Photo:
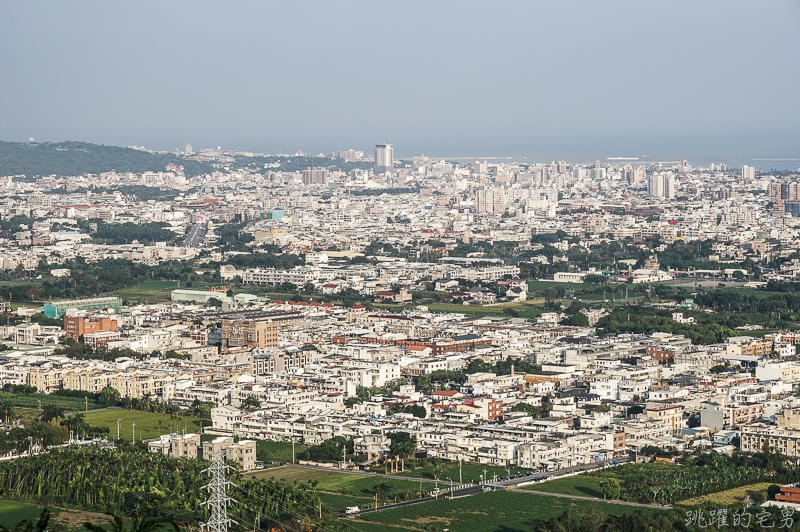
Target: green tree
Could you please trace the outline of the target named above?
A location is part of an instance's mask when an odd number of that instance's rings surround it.
[[[42,409],[41,415],[39,416],[41,421],[45,423],[48,423],[62,419],[65,417],[65,409],[54,405],[45,405]]]
[[[511,412],[523,412],[535,418],[537,418],[541,413],[540,409],[533,405],[521,402],[512,407]]]
[[[249,395],[242,404],[243,407],[251,410],[260,408],[261,404],[257,397],[253,396],[254,395]]]
[[[602,480],[602,489],[604,496],[610,499],[618,499],[620,496],[621,490],[619,482],[613,478],[607,478]]]
[[[107,386],[101,390],[99,397],[100,402],[108,406],[116,405],[120,399],[120,392],[114,388],[109,386]]]
[[[406,458],[414,455],[416,448],[417,441],[416,438],[407,432],[391,432],[386,435],[390,440],[390,453],[391,457],[398,456]]]

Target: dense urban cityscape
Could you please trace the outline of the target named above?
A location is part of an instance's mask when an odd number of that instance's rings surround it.
[[[267,155],[216,148],[166,154],[132,146],[124,150],[208,165],[207,173],[187,175],[185,166],[171,161],[158,171],[5,176],[0,211],[0,293],[7,294],[0,372],[4,421],[0,449],[10,464],[58,452],[78,462],[115,449],[206,461],[223,451],[245,477],[303,482],[297,499],[308,507],[288,516],[295,526],[325,529],[336,515],[359,518],[356,531],[413,502],[416,509],[450,498],[479,500],[500,489],[525,497],[555,494],[618,499],[652,512],[745,485],[752,504],[770,499],[775,519],[800,500],[798,471],[781,461],[800,459],[800,341],[798,173],[726,164],[610,158],[593,162],[452,161],[421,156],[395,160],[391,144],[376,144],[373,154],[353,149],[322,154]],[[74,143],[29,142],[4,145],[38,161],[79,151],[95,159],[108,148]],[[308,495],[327,474],[334,471],[373,485],[359,491],[329,487],[324,500]],[[180,496],[178,505],[164,500],[154,516],[192,527],[199,512]],[[0,473],[7,494],[22,499],[31,486],[12,481],[26,466]],[[100,509],[39,480],[48,500]],[[693,480],[699,465],[719,466],[720,476]],[[611,472],[632,462],[643,467],[617,479]],[[122,511],[132,503],[124,497],[104,503]],[[237,510],[234,519],[254,519],[248,506]],[[678,462],[687,474],[660,469]]]
[[[0,2],[0,506],[0,532],[800,532],[800,109],[797,1],[704,0],[572,2],[472,0],[425,2],[86,1]]]

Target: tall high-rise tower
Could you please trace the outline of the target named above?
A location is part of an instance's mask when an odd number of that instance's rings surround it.
[[[392,171],[393,169],[393,148],[391,144],[377,144],[375,147],[375,165],[374,170],[376,174],[380,174]]]

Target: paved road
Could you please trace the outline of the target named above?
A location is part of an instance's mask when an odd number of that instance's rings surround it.
[[[207,229],[207,225],[204,223],[195,223],[190,228],[187,233],[183,246],[189,248],[194,248],[199,247],[204,242]]]
[[[373,476],[383,478],[402,480],[419,481],[427,483],[436,483],[444,485],[455,485],[459,483],[443,480],[434,480],[412,477],[396,475],[388,475],[379,473],[353,470],[343,470],[309,465],[291,464],[287,464],[293,467],[299,467],[320,470],[329,472],[334,471],[351,474],[366,476]],[[267,470],[258,470],[261,471],[269,471]]]
[[[376,508],[374,506],[362,509],[358,514],[350,514],[353,515],[362,515],[391,509],[400,507],[429,502],[440,499],[460,498],[475,495],[483,492],[484,486],[476,485],[439,495],[438,497],[428,497],[399,503],[383,505]],[[406,476],[400,478],[408,479]]]

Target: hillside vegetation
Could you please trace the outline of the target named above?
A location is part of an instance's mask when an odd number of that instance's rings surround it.
[[[173,154],[155,154],[130,148],[99,145],[89,143],[68,141],[55,143],[25,143],[0,141],[0,175],[25,175],[29,177],[55,174],[59,176],[78,175],[88,173],[97,174],[109,171],[142,173],[148,171],[164,171],[166,166],[170,163],[184,166],[185,173],[190,176],[212,172],[214,168],[211,164],[183,159]]]

